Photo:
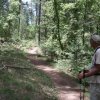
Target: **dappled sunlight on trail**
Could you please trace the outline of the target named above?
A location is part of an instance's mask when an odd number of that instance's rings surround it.
[[[39,65],[41,66],[37,66],[37,68],[42,70],[50,76],[54,83],[56,88],[58,91],[58,100],[79,100],[80,96],[79,98],[80,94],[79,96],[80,92],[79,94],[79,89],[76,88],[78,88],[77,83],[72,80],[74,79],[67,75],[65,76],[67,77],[64,77],[60,74],[63,74],[57,71],[57,70],[50,67],[51,66],[47,66]]]
[[[80,92],[79,85],[75,80],[74,78],[66,74],[65,73],[65,76],[63,72],[60,72],[50,66],[47,61],[41,59],[37,59],[37,57],[32,56],[34,55],[29,55],[29,57],[28,57],[35,66],[36,64],[36,68],[43,71],[44,72],[49,76],[50,76],[54,84],[56,89],[57,89],[58,93],[58,100],[80,100]],[[84,100],[88,100],[87,98]]]

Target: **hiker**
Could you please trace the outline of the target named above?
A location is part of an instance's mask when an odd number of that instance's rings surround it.
[[[92,48],[95,49],[94,56],[93,54],[92,64],[91,68],[86,71],[81,72],[78,76],[79,79],[83,79],[84,78],[89,77],[90,82],[89,80],[90,84],[90,100],[100,100],[100,36],[95,34],[93,35],[92,35],[90,39],[90,43]]]

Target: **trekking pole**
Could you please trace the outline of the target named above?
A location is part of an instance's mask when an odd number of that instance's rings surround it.
[[[83,92],[82,90],[83,94],[83,100],[85,99],[85,80],[83,83]],[[85,77],[85,69],[84,67],[83,74],[84,79]]]
[[[82,88],[82,80],[80,80],[80,100],[85,100],[85,83]]]
[[[85,100],[85,84],[84,82],[83,89],[83,100]]]
[[[80,100],[82,100],[82,80],[80,78],[79,83],[80,81]]]
[[[80,84],[80,100],[84,100],[85,98],[85,82],[83,82],[84,83],[82,88],[82,86],[82,79],[79,80]],[[84,67],[83,74],[84,79],[85,77],[85,73],[86,71]],[[81,71],[80,72],[81,74]]]
[[[80,100],[82,100],[82,79],[79,79],[80,89]],[[79,71],[80,74],[82,71]]]

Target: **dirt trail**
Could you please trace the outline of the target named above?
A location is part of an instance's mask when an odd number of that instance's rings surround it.
[[[32,55],[28,57],[30,58],[30,59],[35,66],[36,64],[36,68],[37,68],[43,71],[51,77],[52,81],[53,81],[56,88],[58,92],[58,100],[80,100],[80,91],[79,86],[72,77],[68,75],[64,75],[64,73],[60,72],[59,72],[55,69],[48,65],[46,61],[42,60],[37,59],[39,60],[34,59]],[[85,100],[87,100],[86,98]]]

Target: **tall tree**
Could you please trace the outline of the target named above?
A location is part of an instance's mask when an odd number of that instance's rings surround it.
[[[54,21],[56,25],[57,29],[57,39],[58,39],[61,50],[63,51],[63,46],[61,42],[60,29],[60,23],[59,12],[59,8],[58,4],[56,0],[54,0]]]
[[[40,46],[41,34],[41,26],[40,28],[41,20],[41,0],[39,2],[39,10],[38,23],[39,28],[38,31],[38,43]]]

